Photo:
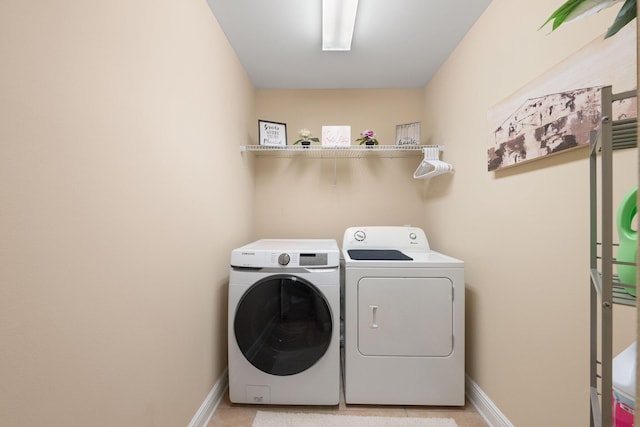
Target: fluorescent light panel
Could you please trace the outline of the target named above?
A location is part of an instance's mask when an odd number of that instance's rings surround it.
[[[353,34],[358,3],[358,0],[322,0],[323,16],[323,51],[346,51],[351,50],[351,45]]]

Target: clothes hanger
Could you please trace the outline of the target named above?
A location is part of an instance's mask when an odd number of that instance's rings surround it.
[[[453,166],[443,161],[439,160],[439,153],[444,146],[430,146],[423,149],[424,154],[424,158],[412,176],[416,179],[425,179],[434,177],[446,173],[450,173],[454,172]]]

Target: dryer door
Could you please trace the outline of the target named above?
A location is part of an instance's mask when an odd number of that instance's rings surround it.
[[[240,350],[251,364],[262,371],[272,375],[285,376],[299,373],[313,366],[327,351],[332,338],[332,315],[328,301],[320,291],[308,281],[298,276],[281,274],[270,276],[257,282],[244,294],[237,307],[234,320],[235,336]]]
[[[453,350],[453,284],[448,278],[364,277],[358,282],[358,350],[365,356],[421,356],[442,357],[449,356]]]

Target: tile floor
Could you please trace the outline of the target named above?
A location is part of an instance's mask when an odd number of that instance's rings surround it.
[[[251,427],[257,411],[305,412],[348,415],[369,416],[412,417],[425,418],[434,417],[454,419],[459,427],[488,427],[488,425],[472,405],[468,401],[464,407],[397,406],[347,405],[344,402],[342,394],[339,405],[331,406],[294,406],[272,405],[259,405],[235,404],[230,402],[227,392],[210,420],[208,427],[220,427],[224,426],[241,427]]]

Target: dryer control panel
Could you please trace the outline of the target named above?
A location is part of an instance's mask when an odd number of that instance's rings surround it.
[[[417,227],[401,226],[368,226],[366,227],[350,227],[345,231],[343,243],[343,249],[386,249],[409,250],[428,250],[430,249],[426,235],[422,229]]]

